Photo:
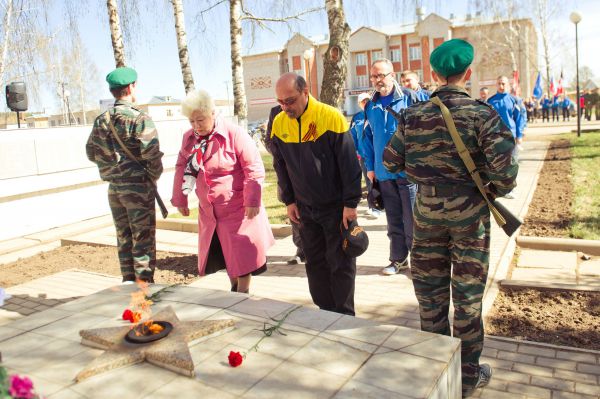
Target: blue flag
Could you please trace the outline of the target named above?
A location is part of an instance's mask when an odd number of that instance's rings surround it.
[[[542,96],[543,95],[543,91],[541,81],[541,74],[539,71],[538,74],[535,85],[533,91],[533,96],[537,99],[539,100]]]

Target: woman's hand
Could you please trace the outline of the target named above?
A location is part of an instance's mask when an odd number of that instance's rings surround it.
[[[259,207],[245,207],[245,217],[248,217],[246,218],[251,219],[255,217],[259,213],[260,209]]]
[[[182,216],[189,216],[190,214],[189,208],[187,207],[179,207],[177,208],[179,212]]]

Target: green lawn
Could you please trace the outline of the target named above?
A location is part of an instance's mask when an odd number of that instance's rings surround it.
[[[277,178],[272,163],[272,156],[269,154],[262,154],[262,157],[266,172],[265,183],[263,189],[262,199],[268,215],[270,224],[277,224],[286,223],[287,218],[285,206],[277,198]],[[197,219],[198,215],[198,209],[196,208],[191,210],[190,215],[186,218]],[[179,218],[184,218],[177,212],[170,215],[168,217]]]
[[[572,209],[573,219],[570,229],[570,237],[586,239],[600,240],[600,131],[582,133],[580,139],[571,133],[568,138],[571,142],[573,155],[572,162],[572,167],[574,191],[574,199]]]

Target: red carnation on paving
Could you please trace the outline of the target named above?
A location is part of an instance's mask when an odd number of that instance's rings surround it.
[[[240,352],[236,352],[230,351],[228,358],[229,363],[231,367],[237,367],[242,364],[243,358]]]
[[[133,312],[129,309],[127,309],[123,312],[122,316],[122,320],[127,320],[132,323],[134,322],[134,316]]]

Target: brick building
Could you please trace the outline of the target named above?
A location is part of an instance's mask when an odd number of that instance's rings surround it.
[[[358,111],[356,97],[361,93],[370,90],[369,67],[372,62],[383,57],[392,60],[396,72],[409,69],[417,72],[426,85],[431,81],[430,53],[442,42],[454,38],[463,38],[475,46],[475,59],[472,67],[473,72],[469,87],[476,96],[481,86],[488,86],[493,94],[497,75],[507,75],[512,81],[513,69],[519,70],[521,91],[524,96],[532,91],[537,71],[537,37],[534,25],[530,19],[521,19],[506,21],[485,21],[478,15],[473,17],[469,15],[463,20],[447,19],[433,13],[413,24],[372,27],[363,26],[352,32],[349,43],[350,55],[344,110],[346,114],[351,115]],[[323,56],[328,46],[328,40],[326,36],[308,38],[296,32],[281,49],[243,56],[245,85],[248,105],[248,121],[268,118],[270,108],[276,105],[274,86],[279,76],[285,72],[292,71],[304,76],[309,84],[311,94],[318,99],[323,75]]]

